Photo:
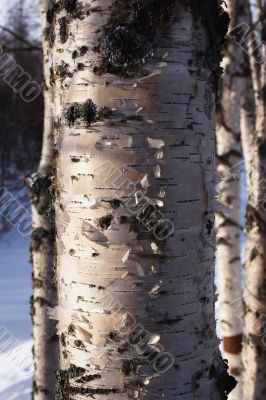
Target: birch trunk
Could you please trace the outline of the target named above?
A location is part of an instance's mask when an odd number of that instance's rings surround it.
[[[265,348],[266,340],[266,327],[265,276],[266,255],[265,232],[266,215],[265,214],[265,175],[264,171],[266,166],[264,158],[265,134],[265,115],[264,104],[260,104],[260,107],[256,109],[257,115],[255,145],[251,150],[251,162],[249,196],[247,211],[247,237],[248,241],[247,250],[247,258],[245,268],[244,307],[244,342],[243,355],[245,371],[245,384],[247,389],[246,400],[261,399],[265,398],[266,383],[266,352]]]
[[[220,51],[215,44],[223,42],[227,17],[215,2],[203,1],[199,7],[188,2],[166,1],[138,1],[98,0],[94,2],[66,1],[56,5],[48,17],[55,40],[52,77],[55,81],[57,128],[55,138],[57,150],[56,177],[57,276],[59,288],[59,332],[61,343],[61,369],[58,374],[57,400],[105,399],[124,400],[131,398],[162,399],[225,399],[235,382],[227,375],[227,366],[221,359],[215,329],[214,305],[215,291],[214,284],[215,240],[214,217],[215,183],[214,128],[215,103],[214,84],[219,74]]]
[[[221,181],[219,185],[219,200],[227,208],[217,214],[217,262],[219,282],[219,298],[221,327],[224,349],[224,358],[228,360],[230,373],[236,378],[238,384],[234,391],[230,394],[229,399],[234,400],[243,400],[242,374],[243,370],[241,357],[242,343],[242,320],[238,310],[242,300],[242,283],[241,244],[240,239],[242,230],[240,217],[241,203],[241,167],[242,153],[240,135],[240,118],[241,100],[245,86],[245,79],[243,75],[244,55],[242,48],[233,39],[228,42],[225,60],[225,70],[222,81],[220,107],[217,120],[217,157],[218,161],[217,168]],[[232,0],[228,3],[231,17],[230,30],[234,30],[243,20],[243,5],[241,1]]]
[[[266,162],[266,123],[265,92],[266,84],[264,63],[258,63],[256,57],[258,55],[251,51],[251,46],[249,46],[253,84],[256,107],[256,114],[255,131],[252,136],[252,146],[250,150],[249,193],[247,212],[247,258],[245,268],[244,303],[244,323],[243,358],[245,370],[244,374],[246,389],[246,400],[261,400],[265,398],[266,388],[266,302],[265,288],[266,266],[266,215],[265,208],[266,204],[265,200],[266,186],[265,178]],[[265,60],[266,51],[263,34],[264,29],[262,25],[257,25],[258,31],[261,35],[261,45],[259,49],[260,60]],[[264,14],[260,14],[260,21],[264,21]]]
[[[31,253],[33,268],[33,290],[32,303],[33,337],[34,344],[33,351],[35,363],[35,369],[33,387],[33,400],[54,400],[55,396],[56,370],[58,370],[59,354],[59,347],[58,338],[56,334],[56,325],[55,321],[51,320],[48,315],[48,307],[54,308],[57,303],[57,298],[55,281],[54,260],[54,229],[52,220],[51,199],[52,168],[53,146],[53,134],[52,136],[53,122],[52,106],[53,100],[52,91],[49,82],[50,73],[49,68],[49,45],[45,34],[44,33],[43,46],[44,68],[44,125],[42,153],[38,171],[31,176],[27,181],[30,189],[30,195],[32,202],[32,211],[33,227],[31,249]],[[48,5],[48,0],[41,0],[40,4],[42,28],[45,32],[46,24],[46,16]]]
[[[250,75],[246,75],[245,84],[243,95],[241,101],[241,141],[243,156],[245,163],[245,168],[246,176],[243,183],[247,184],[247,189],[249,192],[250,182],[250,176],[252,157],[252,153],[251,149],[254,147],[255,143],[254,141],[255,137],[255,125],[256,121],[255,112],[255,101],[254,92]]]
[[[256,110],[256,121],[255,144],[251,150],[249,198],[247,210],[247,233],[248,237],[247,256],[245,271],[244,312],[244,348],[245,384],[248,389],[247,394],[247,399],[263,399],[265,395],[266,385],[265,381],[266,377],[265,368],[266,353],[265,348],[265,327],[266,314],[265,291],[265,264],[266,260],[265,235],[265,224],[266,220],[265,211],[265,157],[264,153],[265,141],[265,105],[259,100],[259,106]]]

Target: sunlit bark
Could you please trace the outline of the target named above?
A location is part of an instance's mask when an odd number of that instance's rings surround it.
[[[52,79],[55,83],[56,125],[55,140],[57,149],[56,178],[57,277],[59,288],[58,325],[61,343],[61,369],[58,374],[57,399],[83,400],[90,396],[96,399],[126,400],[130,398],[163,399],[224,399],[234,384],[220,355],[215,329],[214,305],[215,293],[214,283],[215,241],[214,217],[215,199],[215,151],[214,147],[215,83],[219,74],[220,44],[225,33],[227,18],[215,2],[204,1],[198,6],[188,2],[164,1],[137,1],[99,0],[94,2],[62,2],[49,13],[50,28],[54,38]],[[162,357],[169,362],[167,372],[163,370]],[[162,226],[166,227],[163,238]]]
[[[217,155],[218,162],[217,169],[221,179],[219,186],[219,199],[226,208],[218,213],[216,222],[217,230],[217,257],[219,284],[219,295],[221,330],[223,336],[224,356],[229,362],[230,373],[238,380],[237,388],[228,396],[232,400],[243,400],[241,351],[242,347],[242,320],[237,307],[242,301],[242,284],[241,245],[240,241],[242,228],[240,216],[241,206],[241,191],[242,155],[240,127],[240,117],[241,101],[245,87],[245,73],[244,68],[245,54],[232,35],[228,41],[224,63],[225,71],[222,80],[220,104],[217,121]],[[234,32],[244,20],[242,1],[230,0],[228,4],[231,18],[230,32]]]

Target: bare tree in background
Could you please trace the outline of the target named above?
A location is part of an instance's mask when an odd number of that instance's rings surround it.
[[[30,173],[37,165],[40,155],[43,112],[43,100],[42,95],[38,96],[34,101],[27,103],[21,97],[19,92],[13,88],[10,82],[15,82],[16,88],[23,85],[23,81],[19,81],[19,72],[16,78],[14,65],[23,72],[33,81],[40,85],[42,80],[42,63],[40,51],[24,51],[29,47],[26,43],[31,42],[34,47],[39,47],[38,38],[31,37],[31,19],[28,12],[24,6],[24,2],[21,0],[16,2],[12,11],[7,17],[0,27],[0,43],[1,47],[0,68],[0,88],[1,92],[0,103],[0,138],[1,146],[0,150],[1,164],[1,188],[3,186],[15,194],[17,199],[28,208],[27,190],[24,186],[24,177]],[[0,226],[0,233],[7,231],[10,227],[5,218],[2,218]]]
[[[43,33],[44,90],[44,128],[41,160],[39,166],[38,171],[29,177],[27,181],[30,191],[30,195],[32,202],[32,213],[33,225],[31,249],[31,253],[33,268],[33,285],[32,308],[35,369],[33,387],[33,400],[54,400],[55,396],[55,391],[56,373],[58,368],[59,356],[58,337],[56,334],[56,321],[49,319],[48,308],[54,308],[57,304],[57,297],[55,280],[54,261],[54,236],[53,211],[51,208],[52,194],[51,189],[53,176],[53,168],[52,164],[53,156],[53,137],[52,133],[53,125],[53,90],[50,84],[50,48],[46,33],[47,21],[46,21],[49,4],[48,0],[40,0],[41,22]]]
[[[252,114],[246,121],[246,129],[250,124],[250,133],[248,138],[250,146],[247,160],[249,185],[248,190],[249,197],[247,211],[247,254],[245,266],[244,305],[244,326],[243,349],[245,396],[245,400],[261,400],[265,398],[266,386],[266,338],[265,333],[266,311],[266,294],[265,290],[266,274],[266,200],[265,196],[266,190],[266,181],[265,177],[266,165],[266,111],[265,107],[266,79],[265,59],[266,54],[265,37],[265,23],[266,7],[264,1],[255,3],[257,8],[252,14],[250,9],[251,3],[246,1],[246,9],[250,17],[249,24],[251,34],[245,36],[250,58],[252,80],[256,111],[255,130],[252,129]],[[248,92],[247,99],[252,106],[252,95]],[[254,31],[256,35],[255,40]]]
[[[220,102],[217,120],[217,155],[218,163],[217,168],[221,181],[219,185],[220,200],[226,208],[218,212],[216,221],[217,231],[217,258],[219,282],[219,291],[220,317],[224,348],[224,358],[229,360],[229,371],[238,381],[237,388],[228,396],[232,400],[243,400],[242,374],[243,370],[241,357],[242,345],[242,320],[237,306],[241,303],[242,295],[241,235],[241,173],[243,174],[241,137],[240,128],[242,98],[245,94],[246,84],[246,55],[235,40],[234,36],[229,36],[226,49],[226,56],[224,60],[225,71],[222,79],[220,91]],[[239,25],[246,21],[244,5],[244,0],[230,0],[228,4],[231,19],[230,32],[236,30]]]

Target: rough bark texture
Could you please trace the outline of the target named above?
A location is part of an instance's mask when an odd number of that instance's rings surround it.
[[[241,101],[245,88],[245,54],[240,46],[236,42],[234,37],[228,40],[224,62],[225,70],[222,80],[221,95],[217,120],[217,158],[218,162],[217,169],[221,179],[219,186],[219,199],[226,208],[218,213],[216,222],[217,230],[217,253],[219,284],[219,295],[221,330],[224,340],[224,356],[229,362],[229,370],[238,382],[237,388],[228,396],[232,400],[242,400],[243,396],[242,377],[243,368],[241,358],[242,336],[242,320],[238,310],[242,297],[242,275],[240,234],[242,230],[240,218],[241,186],[241,167],[242,155],[240,127],[240,119]],[[231,18],[230,31],[234,31],[239,24],[244,21],[244,14],[243,1],[230,0],[228,4]]]
[[[56,177],[57,276],[59,287],[59,333],[61,341],[61,369],[58,374],[57,400],[108,399],[116,400],[139,399],[226,399],[235,381],[227,375],[227,366],[221,359],[215,329],[214,305],[215,293],[214,283],[215,241],[214,217],[215,191],[214,123],[215,107],[214,87],[220,74],[220,45],[226,30],[227,17],[214,1],[203,1],[199,6],[187,1],[139,1],[98,0],[80,2],[72,1],[52,2],[49,18],[54,44],[54,55],[51,76],[56,88],[57,129],[55,136],[57,150]],[[174,224],[165,240],[160,240],[157,227],[162,225],[163,216]],[[169,360],[169,369],[163,374],[162,357]]]
[[[249,197],[247,211],[247,259],[245,267],[244,306],[244,325],[243,358],[245,370],[244,375],[247,400],[261,400],[265,398],[266,388],[266,315],[266,217],[265,207],[266,205],[265,199],[266,187],[265,175],[266,167],[266,125],[265,92],[266,84],[264,63],[260,64],[257,63],[256,55],[249,46],[252,70],[253,86],[255,94],[256,110],[256,128],[252,140],[249,163],[250,168],[249,173]],[[261,35],[261,45],[259,51],[263,61],[265,58],[265,40],[264,14],[260,14],[262,25],[257,25],[258,31]]]
[[[33,227],[31,249],[31,255],[33,267],[33,275],[32,279],[33,285],[32,307],[33,333],[34,344],[33,351],[35,363],[35,369],[33,387],[33,400],[54,400],[55,394],[56,373],[59,365],[59,342],[56,333],[56,325],[55,321],[51,320],[48,315],[48,307],[54,308],[57,303],[57,298],[55,281],[54,260],[54,240],[53,213],[51,207],[52,162],[53,152],[53,138],[52,131],[53,127],[52,104],[52,92],[49,83],[50,72],[49,69],[49,48],[47,40],[44,35],[43,45],[44,65],[44,98],[45,108],[43,142],[41,159],[39,167],[37,172],[27,179],[30,191],[30,195],[32,202],[32,211]],[[45,31],[48,1],[41,0],[40,4],[42,27]]]

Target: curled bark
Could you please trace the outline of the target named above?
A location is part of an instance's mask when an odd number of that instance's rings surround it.
[[[56,90],[56,179],[57,277],[59,288],[59,332],[61,345],[61,368],[58,374],[57,400],[96,398],[119,400],[131,398],[166,399],[225,399],[236,383],[227,374],[227,366],[221,359],[215,329],[214,305],[215,291],[214,285],[215,239],[214,219],[215,183],[214,130],[215,98],[215,83],[219,73],[220,45],[222,41],[216,29],[191,2],[160,2],[160,16],[153,5],[158,1],[130,2],[98,0],[91,5],[90,1],[72,2],[71,12],[63,1],[49,19],[54,31],[53,74]],[[225,17],[217,2],[202,2],[220,23],[219,32],[226,30]],[[63,60],[67,66],[63,75],[57,71]],[[68,24],[62,41],[62,19]],[[143,7],[148,7],[149,13],[143,13]]]

